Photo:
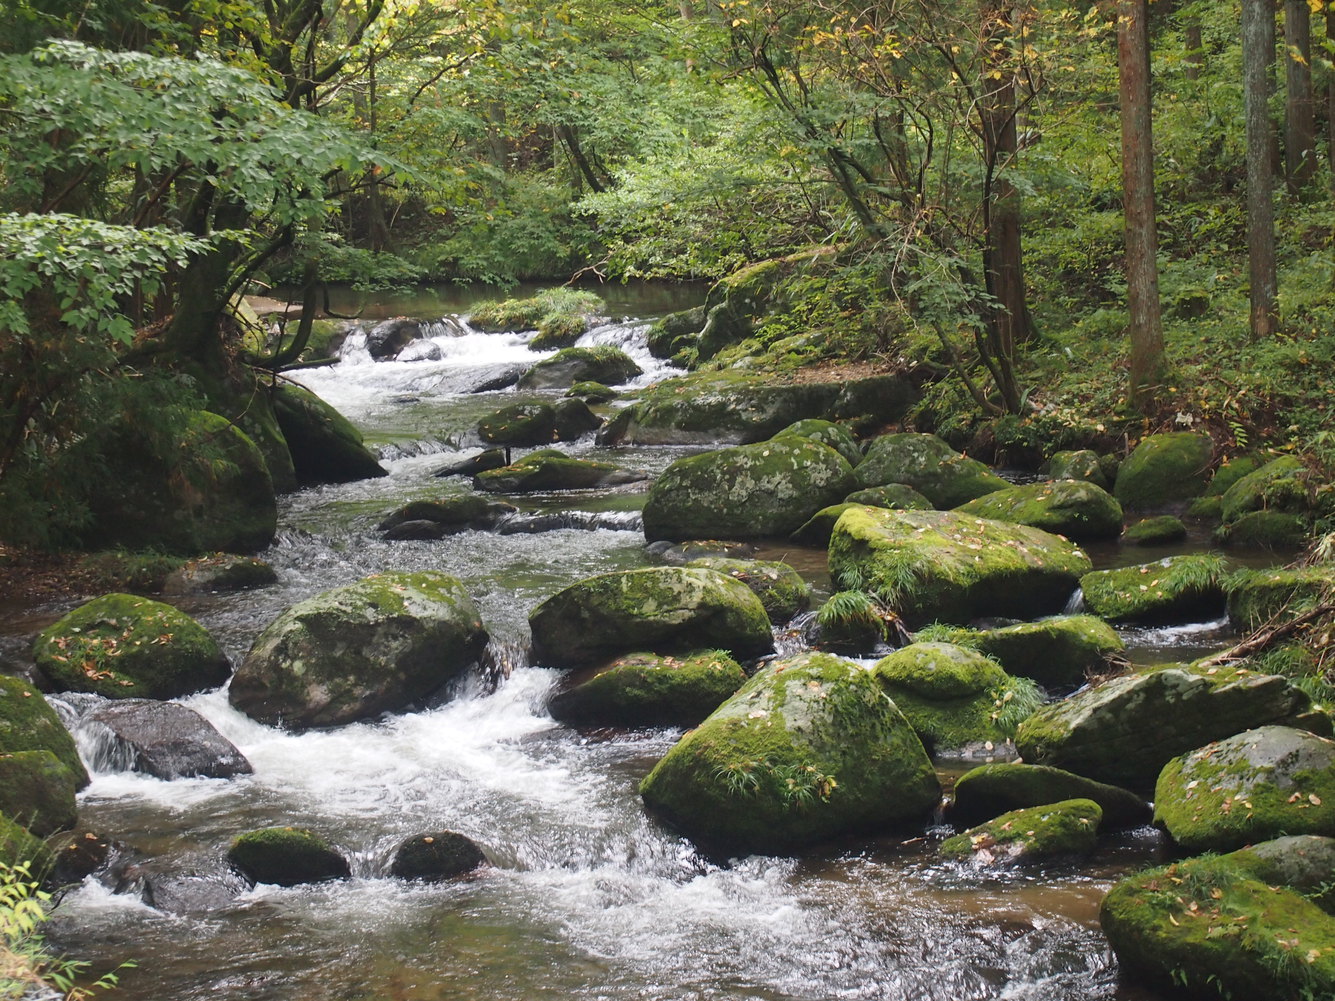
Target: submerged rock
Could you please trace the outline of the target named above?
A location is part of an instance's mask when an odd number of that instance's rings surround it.
[[[549,713],[558,721],[574,725],[630,727],[653,726],[691,727],[697,725],[743,685],[748,677],[740,665],[723,651],[703,651],[680,657],[635,652],[619,658],[589,677],[557,692],[548,702]]]
[[[1122,533],[1123,516],[1121,507],[1111,495],[1093,483],[1076,480],[1053,480],[995,490],[957,507],[959,513],[1038,528],[1079,541],[1114,538]]]
[[[475,479],[476,488],[487,492],[510,493],[601,488],[639,482],[648,479],[648,474],[639,471],[623,469],[612,463],[573,458],[556,449],[545,449],[534,452],[507,466],[479,473]]]
[[[487,864],[486,856],[476,843],[464,835],[453,831],[441,830],[408,838],[397,846],[389,870],[391,875],[399,879],[437,882],[463,875]]]
[[[363,443],[362,434],[343,415],[312,392],[296,384],[285,384],[275,388],[273,395],[275,416],[289,447],[299,485],[341,483],[389,475]]]
[[[228,861],[252,882],[289,886],[345,878],[350,875],[350,868],[345,858],[332,848],[325,839],[306,829],[290,827],[272,827],[245,833],[234,839],[227,852]]]
[[[857,480],[864,489],[896,483],[908,485],[920,493],[939,509],[949,509],[1010,485],[977,460],[961,455],[940,438],[930,434],[899,433],[879,436],[869,444],[863,461],[856,469]]]
[[[49,750],[70,773],[78,789],[85,787],[90,780],[81,761],[72,736],[55,711],[35,687],[21,679],[0,674],[0,753]]]
[[[178,703],[135,699],[109,704],[95,709],[85,717],[85,726],[101,727],[115,743],[109,754],[121,767],[167,780],[189,777],[226,778],[253,772],[251,765],[237,748],[200,714]]]
[[[1134,827],[1149,823],[1153,812],[1149,803],[1129,790],[1088,779],[1058,768],[1014,762],[984,764],[969,771],[955,782],[953,801],[946,817],[957,825],[976,825],[1009,811],[1072,799],[1092,800],[1101,807],[1104,828]]]
[[[1186,432],[1152,435],[1145,438],[1119,467],[1113,493],[1125,509],[1135,511],[1148,510],[1197,497],[1206,489],[1214,456],[1214,443],[1208,435]]]
[[[163,593],[169,595],[191,595],[232,592],[265,587],[277,582],[277,574],[272,565],[254,557],[219,554],[215,556],[190,561],[168,574],[163,585]]]
[[[981,864],[1017,863],[1065,855],[1086,855],[1094,850],[1102,817],[1101,806],[1089,799],[1075,798],[1053,803],[1014,810],[945,840],[938,851],[944,856],[970,859]]]
[[[810,653],[771,662],[669,752],[639,786],[646,807],[694,840],[731,853],[788,853],[841,835],[883,832],[925,819],[939,800],[940,788],[925,750],[902,714],[887,700],[870,674],[853,664],[827,654]]]

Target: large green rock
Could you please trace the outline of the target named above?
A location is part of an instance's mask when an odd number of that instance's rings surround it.
[[[1070,799],[1092,800],[1101,807],[1104,828],[1134,827],[1149,823],[1152,818],[1152,809],[1144,799],[1129,790],[1088,779],[1058,768],[1014,762],[984,764],[964,774],[955,783],[953,801],[947,814],[949,821],[957,826],[978,824],[1012,810],[1043,805]]]
[[[556,415],[554,407],[548,403],[532,402],[508,405],[481,419],[476,428],[482,440],[489,444],[524,447],[550,444],[557,439]]]
[[[917,735],[867,671],[831,655],[810,653],[771,662],[697,728],[689,732],[654,768],[639,787],[647,807],[693,840],[732,853],[787,853],[843,835],[879,832],[926,819],[940,798],[940,786]]]
[[[1090,568],[1089,558],[1070,542],[1038,529],[939,511],[895,511],[858,506],[847,510],[835,525],[829,544],[829,568],[835,580],[859,580],[912,625],[935,621],[965,623],[981,615],[1029,619],[1061,611],[1074,591],[1078,578]]]
[[[1110,483],[1102,471],[1099,455],[1091,450],[1077,450],[1075,451],[1060,451],[1052,455],[1046,466],[1046,471],[1053,480],[1076,480],[1090,482],[1106,490]]]
[[[1186,525],[1174,515],[1163,515],[1155,517],[1142,519],[1127,527],[1122,537],[1123,545],[1152,546],[1168,545],[1181,542],[1187,538]]]
[[[1026,763],[1053,765],[1093,779],[1148,792],[1169,759],[1210,742],[1265,724],[1294,722],[1311,710],[1310,698],[1282,676],[1259,674],[1244,667],[1195,668],[1181,665],[1167,665],[1114,678],[1063,701],[1046,705],[1018,726],[1016,746]]]
[[[1316,499],[1318,484],[1312,472],[1295,456],[1283,456],[1236,480],[1221,496],[1221,522],[1217,538],[1230,543],[1244,545],[1299,546],[1305,542],[1318,510]]]
[[[948,509],[1011,485],[977,460],[959,454],[947,443],[933,435],[909,433],[882,435],[868,445],[863,462],[856,469],[858,482],[864,489],[898,482],[913,487],[939,509]]]
[[[488,492],[511,493],[599,488],[642,481],[648,478],[646,473],[622,468],[613,463],[573,458],[558,450],[544,449],[532,453],[507,466],[479,473],[473,480],[478,489]]]
[[[172,699],[222,685],[231,672],[230,663],[214,638],[195,620],[170,605],[134,595],[116,593],[101,596],[78,607],[40,633],[32,649],[37,665],[58,690],[92,692],[108,698]]]
[[[79,756],[72,736],[53,709],[38,690],[22,679],[0,674],[0,753],[45,750],[51,752],[72,775],[78,789],[88,785],[89,778]]]
[[[975,651],[948,643],[920,642],[902,648],[878,661],[872,670],[880,685],[914,728],[929,751],[961,748],[969,744],[1003,743],[1013,735],[1016,722],[1041,705],[1042,695],[1029,680],[1011,678],[996,662]]]
[[[1335,997],[1335,919],[1300,894],[1250,878],[1244,868],[1228,857],[1206,856],[1143,872],[1122,881],[1111,890],[1100,907],[1100,922],[1122,970],[1131,978],[1152,982],[1177,996],[1305,1001]]]
[[[844,458],[828,446],[806,439],[789,436],[751,445],[734,447],[683,458],[672,463],[652,485],[643,510],[644,533],[649,541],[713,538],[753,538],[786,536],[801,526],[815,511],[844,497],[853,483],[852,469]]]
[[[933,505],[923,495],[906,484],[893,483],[877,487],[866,488],[855,491],[844,498],[844,502],[902,510],[933,510]]]
[[[707,317],[703,305],[667,315],[654,322],[646,332],[647,346],[652,356],[661,359],[670,359],[679,351],[694,344],[696,338],[705,325]]]
[[[55,832],[72,828],[77,821],[76,784],[75,775],[48,749],[0,753],[0,813],[16,819],[37,837],[45,837]]]
[[[581,382],[595,381],[609,385],[618,385],[629,381],[642,373],[641,368],[621,349],[607,346],[588,348],[568,347],[558,351],[552,356],[537,363],[519,379],[518,388],[523,390],[567,388]]]
[[[488,640],[475,604],[457,579],[439,572],[383,574],[323,593],[292,606],[270,623],[256,640],[230,684],[229,699],[233,706],[260,722],[297,729],[346,723],[399,709],[431,693],[476,661]]]
[[[1041,482],[999,489],[956,507],[959,513],[1035,527],[1079,541],[1114,538],[1122,533],[1123,516],[1121,507],[1111,495],[1094,483],[1069,479]]]
[[[1101,807],[1091,799],[1075,798],[1057,802],[1014,810],[945,840],[938,849],[943,856],[968,859],[987,865],[1022,862],[1067,855],[1087,855],[1094,850],[1102,817]]]
[[[1164,826],[1177,844],[1188,852],[1227,851],[1285,834],[1335,835],[1335,742],[1302,730],[1281,726],[1264,726],[1215,742],[1170,760],[1160,773],[1155,788],[1155,820]]]
[[[710,556],[689,561],[686,565],[714,570],[739,580],[759,597],[772,623],[781,624],[789,622],[795,615],[808,609],[811,603],[810,588],[793,567],[781,561],[750,560]]]
[[[1284,568],[1239,572],[1227,581],[1227,608],[1230,621],[1239,629],[1251,631],[1273,620],[1277,622],[1293,617],[1320,604],[1335,601],[1335,566],[1329,564],[1298,568]]]
[[[546,599],[528,616],[537,660],[545,666],[568,667],[588,665],[638,649],[670,654],[710,648],[722,648],[744,660],[772,650],[770,623],[760,599],[743,583],[716,571],[684,567],[659,567],[598,575],[575,583]]]
[[[12,868],[26,864],[30,882],[46,883],[56,864],[55,857],[49,847],[20,823],[0,813],[0,862]]]
[[[1079,581],[1086,609],[1111,622],[1167,623],[1208,620],[1219,616],[1225,610],[1224,581],[1228,566],[1222,558],[1209,554],[1192,554],[1165,558],[1153,563],[1087,573]]]
[[[918,638],[948,642],[970,647],[996,660],[1009,674],[1029,678],[1048,688],[1076,687],[1084,683],[1088,675],[1106,672],[1109,656],[1121,652],[1126,647],[1114,629],[1101,619],[1088,615],[1072,615],[1047,618],[1043,620],[984,630],[938,626],[927,630]]]
[[[252,882],[290,886],[349,877],[350,871],[347,861],[320,836],[306,829],[289,827],[272,827],[245,833],[234,839],[227,852],[228,861]]]
[[[1310,899],[1328,914],[1335,914],[1335,884],[1330,879],[1335,870],[1335,838],[1317,835],[1292,835],[1266,841],[1229,853],[1224,860],[1235,865],[1249,877],[1271,885],[1287,887]]]
[[[1147,510],[1197,497],[1206,489],[1214,456],[1214,443],[1208,435],[1186,432],[1150,435],[1143,440],[1119,467],[1113,493],[1126,510]]]
[[[783,429],[774,436],[793,435],[817,441],[836,450],[854,467],[862,461],[862,453],[856,440],[846,428],[831,421],[815,418],[808,418],[796,422]]]
[[[697,725],[745,683],[747,675],[740,665],[723,651],[706,651],[679,657],[636,652],[616,659],[607,667],[562,689],[548,701],[548,710],[557,721],[576,725],[631,727],[654,726],[690,727]]]
[[[476,494],[460,494],[433,499],[423,499],[409,502],[387,515],[378,525],[379,530],[391,533],[403,526],[418,525],[424,522],[437,526],[436,538],[473,529],[493,528],[502,520],[518,510],[514,505]]]
[[[273,388],[273,400],[275,415],[290,450],[298,482],[302,485],[347,482],[388,475],[377,459],[364,444],[360,432],[341,413],[304,387],[288,383]]]

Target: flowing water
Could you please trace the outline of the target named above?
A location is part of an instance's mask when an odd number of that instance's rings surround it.
[[[441,327],[439,361],[373,363],[355,352],[336,367],[302,373],[300,380],[345,412],[388,457],[385,479],[307,490],[283,499],[280,537],[265,556],[281,574],[277,587],[247,594],[193,598],[180,603],[215,633],[235,660],[279,610],[314,593],[383,570],[429,568],[457,574],[477,600],[493,637],[489,668],[421,710],[328,731],[293,734],[258,725],[232,710],[221,690],[184,700],[239,746],[255,773],[231,780],[157,780],[103,766],[81,798],[81,822],[121,844],[117,877],[91,878],[64,898],[51,925],[54,941],[102,969],[132,957],[116,996],[131,1001],[202,1001],[206,999],[639,999],[970,1001],[983,999],[1149,1001],[1158,996],[1123,984],[1097,923],[1097,904],[1119,874],[1154,861],[1161,845],[1148,828],[1113,840],[1088,862],[992,874],[934,859],[935,830],[839,844],[805,858],[709,859],[644,815],[635,787],[679,735],[676,731],[580,732],[555,724],[543,704],[559,673],[526,662],[527,614],[543,597],[591,573],[648,565],[637,514],[642,493],[583,494],[519,499],[529,514],[565,512],[564,529],[466,534],[431,542],[384,542],[373,529],[379,518],[408,499],[468,489],[466,482],[432,476],[481,415],[521,397],[512,391],[460,395],[476,369],[535,360],[522,335],[455,334]],[[240,831],[279,824],[309,827],[325,835],[349,857],[354,876],[348,881],[293,888],[258,886],[216,910],[184,915],[153,909],[138,891],[154,873],[217,879],[227,842]],[[393,846],[411,835],[444,828],[463,832],[484,846],[492,865],[449,885],[406,885],[383,875]],[[644,383],[666,373],[643,349],[643,322],[613,322],[592,332],[585,341],[626,346],[645,368]],[[1141,658],[1168,660],[1199,637],[1156,631],[1135,638]],[[684,452],[672,449],[615,449],[598,456],[655,472]],[[37,609],[0,621],[9,650],[63,609]],[[767,558],[788,557],[819,588],[825,587],[823,554],[784,546],[765,550]]]

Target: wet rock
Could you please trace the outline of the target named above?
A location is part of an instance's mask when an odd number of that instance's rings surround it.
[[[1054,803],[1015,810],[945,840],[938,849],[943,856],[968,859],[986,865],[1017,863],[1067,855],[1088,855],[1096,845],[1102,811],[1098,804],[1089,799],[1075,798]]]
[[[1259,520],[1247,517],[1259,514],[1268,515],[1273,523],[1275,516],[1288,516],[1277,519],[1294,527],[1278,542],[1301,541],[1310,528],[1314,512],[1314,499],[1317,483],[1312,472],[1296,456],[1283,456],[1238,479],[1221,496],[1221,537],[1229,541],[1243,542],[1244,527]]]
[[[378,528],[386,533],[386,538],[437,538],[471,529],[482,530],[495,528],[502,520],[517,511],[514,506],[504,502],[471,494],[462,494],[433,499],[412,501],[389,514],[379,523]],[[427,523],[435,527],[434,531],[425,527],[422,523]]]
[[[104,728],[112,743],[107,749],[109,758],[121,768],[145,773],[166,780],[188,777],[225,778],[253,772],[250,764],[236,747],[195,711],[177,703],[142,700],[126,700],[97,708],[85,717],[85,726]]]
[[[1098,454],[1090,450],[1076,450],[1055,452],[1047,463],[1045,472],[1054,480],[1073,480],[1090,482],[1106,490],[1110,484],[1103,472]]]
[[[703,651],[680,657],[643,653],[626,654],[587,677],[572,679],[548,701],[548,711],[559,722],[580,726],[647,727],[691,727],[697,725],[743,685],[748,677],[740,665],[723,651]]]
[[[669,751],[639,786],[648,809],[702,845],[735,854],[792,852],[841,835],[885,832],[924,820],[939,800],[940,788],[925,750],[902,714],[884,696],[872,676],[854,664],[827,654],[809,653],[772,662]]]
[[[277,573],[271,565],[257,558],[227,554],[219,554],[215,556],[190,561],[167,575],[162,591],[167,595],[195,595],[232,592],[265,587],[277,582]]]
[[[547,449],[533,452],[510,465],[481,473],[474,479],[477,489],[488,492],[509,493],[602,488],[648,480],[648,473],[623,469],[611,463],[571,458],[559,450]]]
[[[1122,537],[1123,544],[1143,546],[1154,546],[1174,544],[1183,541],[1187,536],[1186,525],[1178,518],[1171,515],[1163,515],[1158,517],[1143,519],[1127,527]]]
[[[506,450],[501,448],[492,448],[454,462],[440,468],[432,474],[437,477],[458,476],[475,476],[482,472],[507,465]]]
[[[564,395],[569,398],[575,398],[582,399],[586,404],[595,405],[608,402],[619,397],[621,394],[600,382],[592,381],[581,381],[573,385]]]
[[[1093,483],[1076,480],[1053,480],[996,490],[957,507],[959,513],[1038,528],[1078,541],[1116,538],[1122,533],[1123,517],[1121,507],[1111,495]]]
[[[1223,856],[1223,860],[1236,866],[1248,876],[1270,885],[1287,887],[1310,899],[1328,914],[1335,914],[1335,887],[1330,878],[1335,871],[1335,838],[1308,834],[1281,837],[1241,849]]]
[[[1173,759],[1162,769],[1155,787],[1155,820],[1166,828],[1176,843],[1188,852],[1227,851],[1287,834],[1335,835],[1335,742],[1305,731],[1282,726],[1265,726],[1216,741]]]
[[[591,348],[564,348],[551,357],[537,363],[519,380],[518,387],[526,390],[568,388],[580,382],[594,381],[612,385],[624,384],[642,373],[640,367],[619,348],[600,346]]]
[[[242,834],[233,840],[227,852],[227,859],[240,873],[253,882],[289,886],[345,878],[351,874],[346,859],[332,848],[325,839],[306,829],[290,827],[271,827]]]
[[[1150,435],[1144,439],[1120,466],[1114,486],[1113,494],[1126,510],[1143,511],[1189,500],[1200,495],[1207,485],[1214,456],[1214,443],[1208,435],[1186,432]]]
[[[312,392],[293,383],[275,387],[273,394],[274,412],[291,453],[298,483],[303,486],[327,483],[341,483],[386,476],[387,472],[363,442],[361,434],[343,415]]]
[[[895,483],[908,485],[924,496],[938,509],[949,509],[1010,485],[980,462],[957,453],[950,445],[933,435],[901,433],[879,436],[869,444],[863,461],[856,469],[858,483],[865,489]]]
[[[191,617],[167,604],[128,594],[107,594],[78,607],[38,635],[33,651],[36,664],[59,690],[91,692],[113,699],[136,698],[170,699],[222,685],[231,672],[230,662],[211,635]]]
[[[457,579],[438,572],[384,574],[317,595],[286,610],[259,635],[233,679],[228,695],[232,705],[259,722],[297,729],[346,723],[402,708],[434,691],[476,662],[488,640],[475,604]]]
[[[440,361],[443,357],[443,353],[439,345],[430,340],[424,339],[411,342],[404,346],[394,357],[395,361],[404,362],[427,361]]]
[[[248,888],[241,879],[224,873],[214,874],[179,873],[151,873],[143,875],[141,892],[143,900],[149,906],[167,914],[198,915],[211,913],[228,907],[234,899]]]
[[[1068,771],[1048,766],[1007,762],[985,764],[971,770],[956,781],[953,802],[948,812],[948,820],[957,826],[976,825],[1013,810],[1044,805],[1070,799],[1086,799],[1097,803],[1102,811],[1102,827],[1112,829],[1134,827],[1150,823],[1153,808],[1143,798],[1128,790],[1082,777]]]
[[[699,559],[711,558],[750,559],[758,552],[758,547],[752,543],[738,541],[701,539],[673,544],[662,540],[645,546],[646,551],[660,559],[666,565],[682,566]]]
[[[112,844],[105,836],[87,828],[78,828],[58,837],[49,838],[47,844],[54,857],[53,881],[59,885],[75,884],[105,867],[112,853]]]
[[[528,369],[528,365],[521,363],[509,363],[479,367],[474,371],[458,374],[468,379],[466,384],[459,385],[459,392],[474,394],[504,390],[514,386]]]
[[[70,829],[77,822],[76,783],[74,774],[49,750],[0,752],[0,813],[15,819],[37,837],[44,838],[57,831]]]
[[[556,420],[555,409],[548,403],[524,403],[507,406],[484,418],[477,425],[478,432],[483,441],[489,444],[526,447],[549,444],[556,439]]]
[[[436,521],[424,520],[409,520],[397,523],[384,530],[383,537],[389,541],[429,541],[442,539],[448,534],[452,534],[445,525]]]
[[[1206,621],[1219,617],[1225,611],[1224,580],[1227,573],[1227,563],[1215,554],[1193,554],[1166,558],[1154,563],[1088,573],[1080,578],[1086,609],[1110,622],[1171,623]]]
[[[603,420],[592,412],[583,400],[575,399],[564,399],[554,405],[554,411],[557,439],[561,441],[574,441],[587,434],[596,430],[603,424]]]
[[[543,601],[529,616],[537,662],[548,666],[571,667],[594,663],[634,650],[672,653],[718,647],[742,659],[761,655],[773,648],[769,620],[758,597],[743,584],[723,574],[704,569],[661,567],[599,575],[577,582]]]
[[[51,874],[55,868],[55,857],[46,844],[13,818],[0,814],[0,862],[11,868],[26,863],[32,879],[48,887]]]
[[[374,360],[383,360],[395,358],[408,344],[424,336],[420,320],[401,317],[380,321],[366,333],[366,349]]]
[[[815,418],[808,418],[793,423],[776,434],[775,438],[785,435],[792,435],[819,442],[835,450],[847,460],[852,467],[862,462],[862,453],[857,441],[847,429],[840,425],[827,420]]]
[[[1109,657],[1125,649],[1125,645],[1114,629],[1098,617],[1087,615],[1053,617],[1030,623],[1023,623],[986,630],[938,627],[926,631],[920,638],[948,642],[970,647],[998,661],[1009,674],[1030,678],[1047,688],[1073,688],[1084,684],[1087,675],[1106,672]]]
[[[934,510],[932,503],[920,493],[906,484],[895,483],[881,486],[862,489],[855,491],[844,498],[844,502],[900,510]]]
[[[1235,520],[1220,526],[1215,533],[1216,541],[1230,545],[1293,550],[1300,549],[1309,541],[1311,529],[1310,517],[1279,511],[1255,511],[1240,515]]]
[[[85,787],[90,779],[80,759],[72,736],[56,712],[36,687],[21,679],[0,675],[0,753],[49,750],[70,773],[78,789]]]
[[[847,509],[861,505],[851,502],[845,502],[821,508],[790,535],[791,540],[802,545],[817,547],[827,547],[832,534],[834,526]]]
[[[646,334],[647,343],[651,356],[662,359],[670,359],[684,348],[693,346],[698,335],[706,324],[706,311],[702,306],[670,314],[653,323]]]
[[[437,882],[464,875],[486,864],[486,856],[478,845],[463,834],[451,831],[437,831],[407,838],[396,847],[389,874],[399,879]]]
[[[835,526],[829,545],[829,567],[835,579],[859,580],[908,623],[967,622],[976,617],[995,616],[1029,619],[1061,611],[1074,590],[1078,577],[1091,567],[1087,556],[1073,544],[1041,530],[940,511],[895,511],[857,506],[845,512]]]
[[[851,468],[839,453],[817,442],[790,436],[751,445],[734,447],[683,458],[671,463],[651,487],[643,512],[645,538],[681,540],[721,535],[739,539],[786,536],[801,526],[816,511],[848,494],[853,482]]]
[[[795,569],[783,562],[750,560],[721,557],[703,557],[687,562],[687,566],[704,568],[723,573],[743,583],[759,597],[772,623],[783,624],[810,607],[811,600],[810,589]]]

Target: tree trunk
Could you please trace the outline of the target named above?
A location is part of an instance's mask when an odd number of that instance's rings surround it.
[[[1247,153],[1247,215],[1250,292],[1250,333],[1253,340],[1274,335],[1278,325],[1273,196],[1273,168],[1271,154],[1273,135],[1268,106],[1272,85],[1275,42],[1274,6],[1267,0],[1242,0],[1242,36],[1246,143]]]
[[[1284,0],[1286,57],[1285,62],[1286,95],[1285,106],[1285,179],[1290,192],[1296,194],[1310,181],[1315,171],[1316,139],[1311,64],[1311,34],[1310,11],[1307,0]]]
[[[1119,0],[1117,7],[1119,73],[1127,286],[1130,321],[1130,404],[1140,414],[1153,411],[1163,374],[1163,343],[1157,271],[1157,243],[1153,164],[1152,117],[1147,0]]]
[[[1330,182],[1332,191],[1335,195],[1335,72],[1329,72],[1328,76],[1327,91],[1327,120],[1330,170]],[[1329,2],[1326,9],[1326,35],[1327,41],[1331,46],[1335,46],[1335,2]]]
[[[1201,23],[1198,16],[1193,14],[1189,18],[1184,25],[1185,41],[1185,62],[1184,71],[1187,79],[1194,81],[1199,78],[1200,70],[1204,64],[1204,52]]]

